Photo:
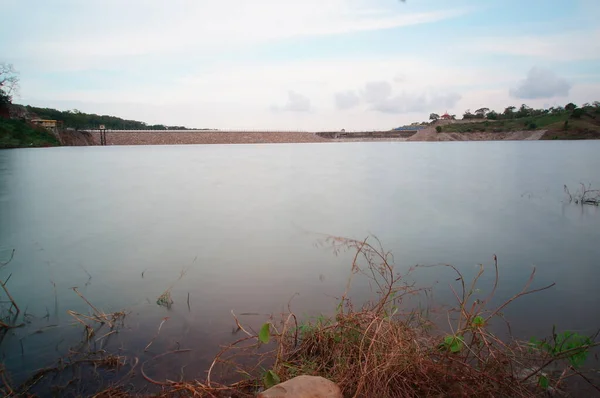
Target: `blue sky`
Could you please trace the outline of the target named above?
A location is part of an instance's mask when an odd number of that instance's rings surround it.
[[[289,0],[106,0],[95,2],[84,0],[3,0],[0,30],[0,62],[13,63],[21,78],[20,103],[109,114],[156,123],[220,128],[317,129],[384,129],[427,118],[430,112],[448,112],[460,115],[467,109],[484,107],[500,110],[509,105],[551,106],[600,100],[600,28],[594,19],[600,14],[600,3],[596,0],[519,1],[511,0],[466,1],[462,0],[305,0],[301,2]]]

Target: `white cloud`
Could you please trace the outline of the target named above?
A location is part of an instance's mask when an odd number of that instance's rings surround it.
[[[528,73],[525,79],[519,82],[518,86],[509,90],[511,97],[522,99],[526,99],[549,98],[557,96],[564,97],[568,96],[571,85],[566,79],[559,77],[550,70],[538,67],[533,67]]]
[[[366,83],[364,88],[362,91],[362,96],[364,100],[368,103],[372,104],[376,104],[381,102],[387,99],[392,93],[392,86],[389,82],[385,81],[378,81],[374,82],[370,82]]]
[[[373,109],[380,112],[387,113],[397,114],[417,112],[433,112],[445,109],[454,108],[461,97],[458,93],[447,93],[443,94],[437,93],[402,93],[402,94],[391,97],[374,104]]]
[[[479,54],[486,53],[533,57],[563,61],[589,60],[600,59],[600,29],[573,31],[551,35],[514,36],[510,35],[495,37],[483,37],[465,40],[465,44],[460,46],[462,50]]]
[[[45,9],[38,7],[31,10],[32,18],[23,21],[22,32],[14,32],[14,41],[10,50],[15,56],[39,59],[63,67],[90,67],[100,62],[123,61],[134,56],[174,56],[178,54],[185,56],[204,55],[208,52],[219,52],[256,44],[297,37],[330,35],[386,29],[434,22],[462,15],[465,10],[449,9],[435,10],[427,12],[406,12],[406,6],[399,4],[392,8],[385,2],[374,2],[370,0],[306,0],[302,1],[258,0],[250,2],[243,0],[200,1],[192,0],[174,0],[167,5],[163,0],[144,0],[89,2],[82,3],[75,0],[66,0],[65,12],[58,12],[49,20],[34,17]],[[36,29],[45,31],[39,38],[26,33]]]
[[[288,93],[288,98],[286,103],[282,106],[272,106],[272,110],[277,111],[302,112],[307,112],[311,110],[311,103],[309,98],[303,95],[296,92],[290,90]]]
[[[360,103],[360,99],[356,92],[352,90],[341,92],[336,93],[334,97],[335,103],[337,109],[344,110],[352,108],[358,106]]]
[[[421,86],[419,90],[405,91],[397,95],[392,95],[393,91],[393,87],[391,83],[387,81],[375,81],[373,82],[367,82],[361,92],[362,97],[366,103],[370,105],[370,110],[391,114],[400,114],[418,112],[426,112],[441,109],[453,108],[460,99],[460,95],[454,92],[446,93],[439,89],[435,90],[425,90]],[[394,83],[399,79],[393,78]],[[405,83],[405,80],[401,80],[400,83]],[[406,85],[402,84],[403,88]]]

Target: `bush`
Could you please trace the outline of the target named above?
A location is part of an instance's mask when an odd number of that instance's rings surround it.
[[[441,133],[442,131],[442,126],[436,126],[436,131],[437,133]]]
[[[535,129],[537,128],[537,124],[533,122],[531,122],[528,124],[528,128],[531,130]]]
[[[572,110],[572,114],[571,117],[574,118],[581,118],[585,113],[584,109],[580,108],[579,108]]]

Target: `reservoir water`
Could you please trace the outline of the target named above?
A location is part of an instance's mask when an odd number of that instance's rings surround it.
[[[489,292],[494,254],[498,256],[500,283],[494,302],[498,304],[520,291],[535,266],[537,271],[532,289],[556,282],[553,288],[521,299],[503,311],[518,338],[550,335],[553,326],[590,334],[600,327],[600,207],[567,203],[564,184],[574,193],[582,182],[600,190],[600,141],[560,142],[521,142],[367,143],[105,147],[0,150],[0,262],[7,262],[14,248],[14,259],[0,270],[0,274],[21,310],[26,326],[4,333],[0,346],[2,361],[17,383],[39,368],[51,365],[82,337],[82,329],[66,311],[89,312],[89,306],[70,288],[75,287],[94,305],[106,312],[127,311],[124,330],[96,342],[103,347],[143,360],[179,347],[193,349],[192,353],[166,360],[151,371],[158,378],[202,378],[220,345],[237,339],[231,310],[240,315],[240,321],[256,329],[268,318],[287,311],[288,301],[300,318],[333,311],[349,277],[353,252],[336,254],[322,243],[328,235],[361,239],[375,235],[394,256],[397,271],[403,272],[415,265],[453,264],[468,277],[475,275],[479,263],[486,267],[480,290]],[[456,279],[445,267],[418,268],[410,275],[417,285],[434,289],[429,304],[441,308],[455,304],[448,288]],[[350,296],[359,301],[369,296],[368,285],[357,281]],[[171,286],[172,308],[157,305],[157,298]]]

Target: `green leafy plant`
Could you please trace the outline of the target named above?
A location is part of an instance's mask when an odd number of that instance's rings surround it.
[[[264,323],[266,324],[263,324],[260,330],[258,335],[259,341],[265,344],[269,343],[270,339],[270,324],[268,323]]]
[[[536,339],[535,337],[530,340],[530,344],[537,349],[541,350],[549,354],[552,359],[566,359],[573,368],[578,369],[585,363],[589,353],[589,349],[593,344],[593,339],[588,336],[581,335],[575,332],[567,331],[557,334],[554,328],[552,339],[549,341]]]
[[[263,377],[263,381],[264,385],[267,389],[272,387],[280,383],[281,382],[279,377],[276,373],[271,370],[267,370],[269,371],[266,371]]]
[[[441,343],[442,348],[453,353],[458,353],[463,349],[464,345],[464,339],[462,336],[458,335],[449,335],[444,338],[442,345]]]
[[[481,316],[477,315],[479,316],[474,317],[471,324],[475,328],[479,327],[483,327],[485,324],[485,319]]]

